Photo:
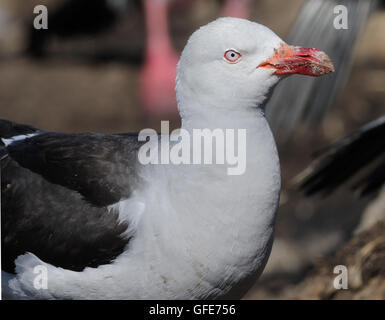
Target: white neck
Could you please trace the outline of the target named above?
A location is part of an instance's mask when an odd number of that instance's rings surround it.
[[[213,129],[217,128],[226,129],[252,129],[256,127],[256,123],[255,121],[263,117],[264,118],[264,109],[259,107],[254,107],[239,109],[225,109],[209,107],[210,108],[203,107],[199,105],[194,105],[186,110],[194,109],[194,113],[185,112],[182,117],[182,123],[181,127],[189,131],[193,129],[200,129],[204,128]]]
[[[200,128],[245,129],[247,134],[246,172],[242,175],[229,176],[222,167],[215,165],[165,165],[155,166],[146,173],[150,188],[146,192],[146,210],[141,217],[141,242],[146,244],[146,248],[138,247],[139,252],[149,252],[155,249],[167,255],[158,254],[158,270],[149,270],[153,284],[162,276],[177,283],[175,290],[167,292],[161,282],[157,291],[153,289],[151,298],[189,298],[193,294],[197,298],[240,298],[262,271],[269,255],[273,238],[274,222],[279,200],[280,184],[280,170],[278,156],[274,140],[262,108],[250,108],[226,110],[189,104],[188,109],[195,107],[194,113],[182,113],[182,128],[189,131]],[[150,265],[150,260],[142,262],[139,266]],[[192,288],[193,292],[183,291],[185,287]],[[149,253],[148,258],[154,259]],[[216,286],[221,282],[221,288]],[[180,274],[179,269],[185,271]]]
[[[275,215],[279,200],[280,184],[280,176],[279,161],[274,140],[262,109],[257,107],[224,113],[197,107],[201,109],[192,116],[182,117],[182,128],[189,131],[199,128],[247,129],[247,161],[245,174],[238,176],[229,176],[215,165],[195,165],[169,166],[159,169],[158,173],[166,177],[167,185],[154,186],[151,191],[160,193],[150,210],[156,210],[158,219],[148,218],[148,222],[155,234],[163,233],[162,240],[157,237],[157,245],[163,247],[161,250],[178,252],[182,255],[188,253],[188,263],[198,260],[203,267],[197,266],[199,276],[203,274],[207,282],[202,285],[203,294],[208,294],[214,298],[241,297],[262,270],[269,254],[273,234]],[[223,282],[223,291],[218,292],[209,284],[215,284],[219,279],[220,275],[232,280]],[[159,199],[165,197],[171,205],[165,211],[159,214]],[[170,244],[173,239],[179,239],[177,243]],[[191,280],[195,277],[192,269]],[[167,221],[167,225],[161,222]]]

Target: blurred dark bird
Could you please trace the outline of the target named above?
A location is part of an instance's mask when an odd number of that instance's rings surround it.
[[[65,0],[58,5],[53,11],[49,10],[49,18],[48,29],[44,30],[36,30],[32,25],[29,34],[29,43],[27,49],[27,53],[33,56],[38,57],[44,55],[47,41],[54,36],[62,38],[66,38],[80,35],[97,34],[104,32],[116,22],[118,18],[132,1],[122,0]]]
[[[270,125],[278,140],[285,141],[297,124],[302,121],[309,126],[318,123],[333,104],[339,91],[345,83],[350,73],[354,47],[371,13],[376,7],[378,0],[307,0],[287,37],[288,44],[294,42],[303,46],[320,48],[329,53],[332,60],[335,65],[336,72],[322,79],[305,79],[298,77],[293,77],[282,83],[276,89],[274,95],[268,104],[266,110]],[[348,29],[335,29],[334,22],[338,14],[333,11],[338,4],[347,7]],[[281,101],[286,101],[291,107],[283,110],[280,106]]]
[[[350,187],[362,196],[374,193],[380,189],[385,182],[385,116],[384,116],[369,123],[347,136],[342,138],[319,152],[318,153],[319,158],[314,161],[310,166],[297,176],[296,180],[300,185],[300,189],[307,195],[312,195],[318,193],[328,194],[349,180],[353,180]]]

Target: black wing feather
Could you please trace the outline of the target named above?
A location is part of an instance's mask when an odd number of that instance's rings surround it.
[[[0,119],[0,138],[3,138],[8,139],[15,136],[22,135],[30,134],[38,132],[38,129],[35,128],[29,125],[21,124],[16,123],[8,120]],[[1,140],[0,139],[0,143],[3,144]]]
[[[41,133],[34,137],[12,143],[7,148],[8,154],[21,166],[41,175],[51,183],[58,184],[79,192],[89,202],[100,207],[112,204],[123,198],[128,198],[137,178],[135,174],[137,163],[136,159],[137,151],[140,145],[133,135],[131,139],[118,135],[86,134],[73,134],[51,133]]]
[[[311,195],[320,192],[330,192],[337,188],[352,177],[368,168],[368,170],[361,179],[353,185],[353,189],[360,191],[361,195],[365,195],[376,191],[382,186],[385,181],[385,161],[380,160],[385,153],[385,117],[382,117],[364,126],[357,131],[339,140],[325,149],[318,153],[319,159],[315,160],[305,172],[301,180],[300,188],[307,195]]]
[[[130,235],[124,234],[128,227],[127,223],[119,221],[117,213],[108,210],[106,206],[129,196],[138,179],[135,174],[136,164],[136,150],[140,147],[135,134],[108,135],[90,134],[67,134],[43,132],[29,126],[16,124],[5,120],[0,120],[0,128],[1,138],[8,138],[19,135],[39,132],[39,134],[21,141],[16,141],[0,149],[1,167],[2,269],[10,273],[14,272],[14,261],[18,256],[27,252],[32,252],[44,261],[59,267],[81,272],[85,267],[94,267],[111,262],[122,253],[129,242]]]
[[[1,211],[2,219],[2,269],[10,273],[14,272],[14,262],[17,256],[31,251],[44,261],[56,266],[76,271],[80,271],[87,267],[95,267],[99,265],[109,263],[122,253],[129,240],[123,236],[128,226],[124,223],[119,223],[117,213],[109,211],[105,208],[98,208],[83,200],[78,193],[61,186],[50,183],[41,176],[21,167],[10,158],[6,158],[2,163],[2,181],[1,185],[2,193]]]

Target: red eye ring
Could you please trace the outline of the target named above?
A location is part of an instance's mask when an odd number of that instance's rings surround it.
[[[224,54],[224,58],[227,62],[231,63],[235,63],[239,61],[242,56],[241,54],[233,49],[228,49]]]

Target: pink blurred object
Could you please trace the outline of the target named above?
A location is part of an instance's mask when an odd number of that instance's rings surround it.
[[[222,16],[227,17],[234,17],[247,19],[249,16],[249,12],[250,0],[226,0],[225,3],[224,7],[222,11]]]
[[[179,57],[172,46],[168,31],[167,13],[169,0],[143,0],[147,31],[147,43],[145,59],[145,63],[140,76],[140,96],[144,113],[148,117],[153,118],[177,114],[177,110],[175,94],[175,86],[176,68]]]
[[[143,112],[149,118],[158,118],[164,116],[172,116],[177,114],[177,108],[175,94],[175,87],[176,67],[179,57],[173,48],[168,31],[168,6],[171,0],[143,0],[145,15],[147,34],[145,61],[140,77],[140,96]],[[226,0],[222,12],[222,16],[229,16],[243,18],[248,18],[250,0]]]

